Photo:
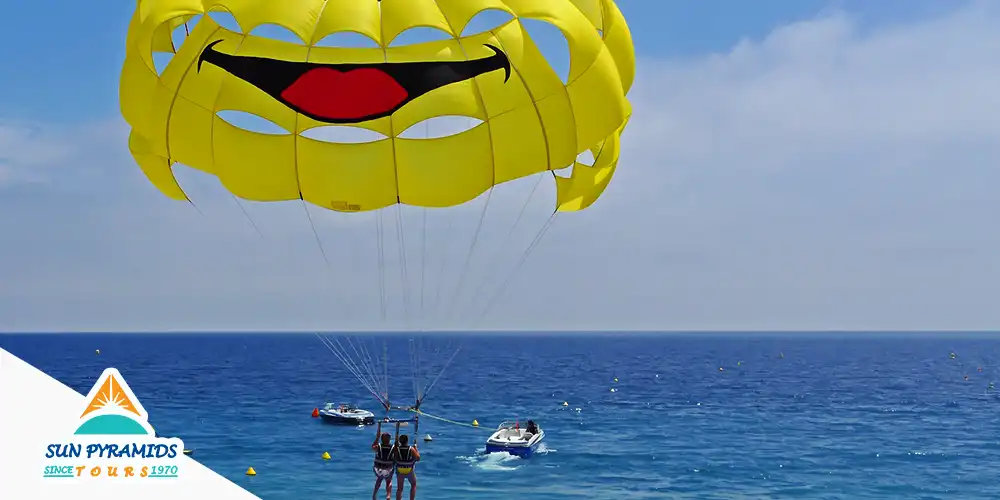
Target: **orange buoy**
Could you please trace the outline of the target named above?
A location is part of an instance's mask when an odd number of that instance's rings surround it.
[[[314,408],[311,415],[314,419],[315,418],[319,417],[319,413],[318,408]]]

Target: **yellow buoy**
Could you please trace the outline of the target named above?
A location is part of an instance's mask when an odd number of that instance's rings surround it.
[[[472,421],[472,425],[476,427],[480,426],[479,425],[478,420],[473,419],[475,420]]]
[[[331,458],[330,454],[328,452],[324,452],[322,455],[322,459],[326,460],[330,460]]]
[[[257,474],[253,467],[249,467],[246,473],[247,476],[256,476]]]

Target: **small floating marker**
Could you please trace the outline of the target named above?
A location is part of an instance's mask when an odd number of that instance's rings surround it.
[[[313,419],[319,417],[319,413],[318,408],[314,408],[311,415]]]
[[[743,361],[738,361],[737,366],[741,366],[742,362]]]
[[[321,458],[324,460],[330,460],[331,458],[331,456],[328,451],[327,453],[326,451],[322,454]]]
[[[719,367],[718,371],[720,372],[724,371],[724,368],[723,367]]]
[[[993,382],[990,382],[988,386],[989,391],[990,390],[993,390],[995,387]]]
[[[101,352],[100,349],[96,349],[95,352],[96,355],[100,355]]]
[[[189,449],[185,449],[181,452],[185,455],[191,455],[193,454],[193,450]]]
[[[253,466],[249,467],[245,474],[248,476],[256,476],[257,474],[253,467],[251,467]]]
[[[957,358],[956,357],[956,354],[953,352],[950,353],[950,358],[953,359]]]
[[[479,425],[478,420],[473,419],[475,420],[472,421],[472,425],[476,427],[480,426]]]
[[[616,377],[612,380],[617,383],[619,381],[617,377]]]
[[[964,378],[964,380],[968,381],[969,379],[968,375],[965,375]]]
[[[779,358],[782,359],[785,357],[783,353],[784,352],[779,352]]]
[[[423,437],[424,442],[429,442],[433,441],[433,440],[430,434],[428,434]]]
[[[978,367],[977,371],[981,373],[983,371],[982,367]]]
[[[566,407],[568,406],[568,402],[565,402],[565,400],[562,404],[562,406]]]

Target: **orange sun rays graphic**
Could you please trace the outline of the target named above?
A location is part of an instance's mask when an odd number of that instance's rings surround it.
[[[84,417],[90,413],[99,410],[114,407],[133,413],[137,416],[141,416],[138,410],[122,389],[120,384],[113,375],[107,378],[80,418]]]

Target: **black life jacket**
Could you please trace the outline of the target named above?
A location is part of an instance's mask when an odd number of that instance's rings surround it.
[[[392,447],[379,444],[377,449],[375,455],[374,461],[375,465],[386,466],[390,466],[394,463],[391,456],[392,454]]]
[[[396,463],[397,467],[407,468],[411,468],[414,466],[415,462],[411,448],[408,446],[399,446],[395,449],[397,450]]]

